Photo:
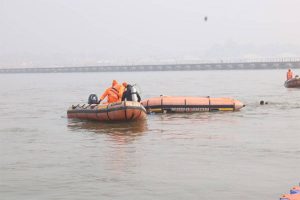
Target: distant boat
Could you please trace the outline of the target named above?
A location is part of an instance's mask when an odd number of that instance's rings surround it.
[[[289,80],[285,81],[284,86],[287,88],[300,88],[300,79],[297,75],[296,77]]]

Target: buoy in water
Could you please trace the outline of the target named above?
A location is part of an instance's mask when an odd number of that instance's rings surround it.
[[[267,101],[261,100],[260,103],[260,105],[267,105],[269,103]]]

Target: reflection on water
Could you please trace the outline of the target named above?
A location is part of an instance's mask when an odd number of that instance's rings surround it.
[[[147,131],[148,129],[146,120],[137,121],[129,122],[107,123],[92,121],[73,119],[69,119],[68,122],[68,127],[71,131],[78,132],[84,132],[86,131],[99,134],[105,134],[111,136],[111,138],[118,142],[123,143],[127,143],[132,141],[136,139],[136,137],[143,135],[143,133]]]
[[[241,112],[236,112],[220,111],[218,112],[205,112],[185,113],[178,113],[158,114],[152,115],[148,117],[152,120],[154,120],[158,121],[162,123],[169,123],[175,125],[185,125],[185,127],[189,125],[192,125],[196,123],[206,124],[220,122],[229,122],[233,123],[235,122],[235,118],[231,118],[227,116],[236,116]]]
[[[98,134],[104,135],[105,137],[100,139],[103,142],[108,144],[107,148],[102,147],[102,152],[94,156],[97,157],[101,157],[101,161],[103,162],[102,166],[97,163],[94,164],[102,170],[103,167],[107,169],[112,173],[111,176],[116,175],[117,180],[120,175],[125,171],[133,173],[137,165],[139,159],[135,159],[136,155],[132,154],[137,151],[134,145],[131,145],[146,132],[148,131],[147,121],[145,120],[130,122],[114,122],[106,123],[94,121],[81,120],[75,119],[68,119],[68,129],[76,133],[84,134],[89,133],[94,133],[88,136],[89,137],[97,140],[100,138]],[[97,146],[102,144],[97,143],[96,147]],[[103,153],[105,154],[103,156],[99,156]]]

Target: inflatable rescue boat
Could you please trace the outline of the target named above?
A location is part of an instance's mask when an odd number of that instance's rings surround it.
[[[300,88],[300,78],[298,77],[294,77],[296,78],[293,78],[289,80],[285,81],[284,86],[287,88]]]
[[[222,111],[237,111],[246,106],[242,102],[229,98],[221,98],[199,97],[195,97],[173,96],[161,96],[159,97],[151,98],[143,100],[141,103],[146,109],[148,113],[165,113],[188,112],[201,112]]]
[[[146,114],[147,114],[145,109],[139,102],[129,101],[121,101],[123,102],[119,102],[107,104],[93,104],[73,105],[67,110],[67,114],[68,118],[72,118],[85,119],[101,121],[131,121],[142,120],[146,118]]]

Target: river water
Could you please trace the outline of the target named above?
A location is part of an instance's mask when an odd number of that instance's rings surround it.
[[[288,89],[283,87],[286,72],[282,70],[261,70],[253,71],[234,70],[228,71],[148,72],[39,74],[0,74],[0,199],[10,200],[59,199],[171,199],[220,199],[229,200],[278,199],[282,193],[288,192],[289,188],[299,183],[300,177],[300,89]],[[94,93],[100,94],[111,84],[112,78],[122,82],[137,83],[141,90],[143,98],[165,95],[205,96],[218,97],[231,97],[244,102],[247,106],[238,112],[224,112],[210,113],[149,115],[147,121],[138,123],[107,124],[74,120],[67,120],[66,111],[71,104],[86,102],[89,94]],[[268,105],[259,105],[260,100],[268,101]]]

